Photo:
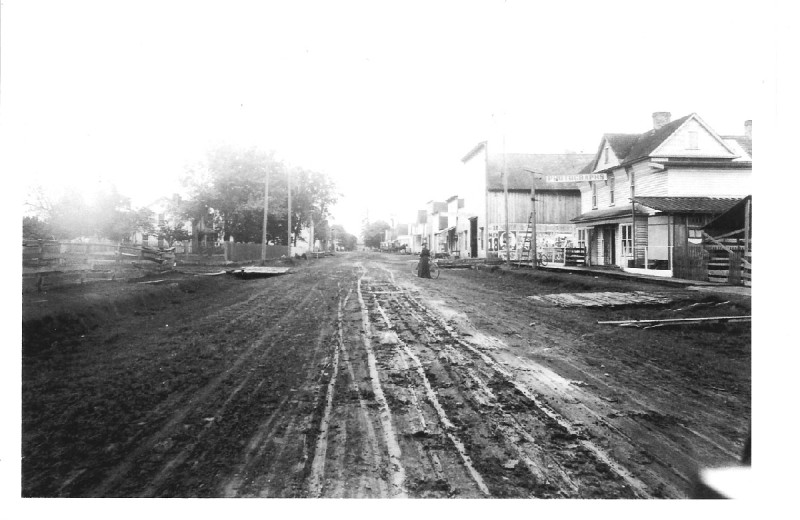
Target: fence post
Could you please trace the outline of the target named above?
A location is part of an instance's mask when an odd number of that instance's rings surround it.
[[[117,247],[114,272],[113,271],[112,277],[112,281],[115,280],[121,266],[121,252],[122,244],[123,243],[119,242]]]

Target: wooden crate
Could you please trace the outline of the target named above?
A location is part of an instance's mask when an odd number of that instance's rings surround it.
[[[586,248],[565,248],[565,266],[586,266]]]

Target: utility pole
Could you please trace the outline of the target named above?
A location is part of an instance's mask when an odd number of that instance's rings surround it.
[[[510,240],[509,219],[508,196],[508,187],[506,165],[505,136],[504,132],[503,139],[503,162],[502,171],[504,195],[505,217],[505,232],[506,254],[506,265],[510,265]]]
[[[261,254],[262,264],[266,262],[267,244],[267,233],[268,211],[268,202],[269,180],[269,164],[266,165],[265,172],[264,206],[262,240],[262,249]]]
[[[287,166],[287,189],[288,199],[287,220],[288,224],[287,229],[287,257],[291,259],[292,235],[292,223],[291,200],[291,168]]]
[[[536,173],[531,172],[532,178],[531,190],[532,212],[532,235],[531,240],[532,260],[532,266],[535,270],[538,268],[537,255],[536,228],[536,181]]]
[[[531,190],[532,212],[532,226],[531,249],[531,267],[538,270],[537,253],[536,230],[536,175],[540,173],[528,169],[524,169],[531,174]]]

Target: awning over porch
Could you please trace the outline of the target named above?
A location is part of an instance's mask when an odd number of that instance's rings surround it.
[[[744,216],[747,208],[747,203],[751,200],[751,196],[748,196],[738,202],[727,211],[717,217],[703,228],[703,231],[712,236],[726,235],[732,238],[739,238],[745,236],[745,226],[748,219]]]
[[[639,204],[648,208],[668,214],[679,213],[721,214],[729,210],[739,202],[741,198],[688,197],[687,197],[634,197],[634,201]]]
[[[600,209],[584,213],[570,220],[580,227],[591,227],[609,224],[617,224],[631,218],[632,212],[630,205],[617,207]],[[646,217],[649,215],[639,205],[635,209],[635,213],[637,217]]]
[[[451,226],[451,227],[446,228],[433,233],[437,235],[447,233],[452,230],[455,230],[455,226]]]

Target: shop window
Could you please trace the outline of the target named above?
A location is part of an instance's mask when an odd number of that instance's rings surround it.
[[[624,224],[620,226],[621,231],[622,249],[622,257],[633,257],[633,228],[632,224]]]

